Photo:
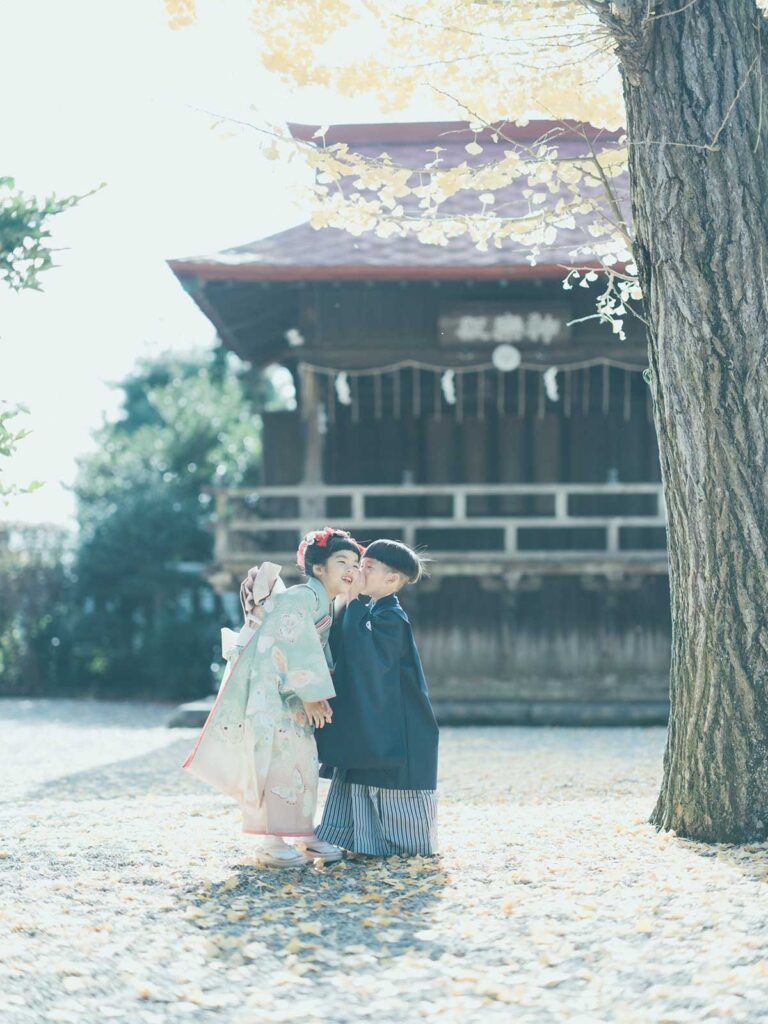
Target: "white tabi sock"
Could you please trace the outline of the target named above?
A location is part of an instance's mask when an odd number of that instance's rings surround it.
[[[303,855],[296,848],[285,842],[282,837],[270,835],[266,835],[257,837],[256,852],[257,856],[260,854],[269,856],[280,860],[293,861],[299,859],[303,859]]]

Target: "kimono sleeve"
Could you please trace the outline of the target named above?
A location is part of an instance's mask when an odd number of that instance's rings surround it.
[[[226,662],[230,662],[237,659],[253,636],[255,631],[246,625],[238,632],[228,628],[221,628],[221,638],[222,656]]]
[[[345,629],[357,629],[359,626],[368,615],[370,606],[359,598],[355,598],[345,607],[338,621],[343,625]]]
[[[315,701],[332,698],[335,692],[325,654],[315,627],[315,597],[310,589],[296,586],[269,600],[264,605],[264,619],[255,641],[259,653],[269,658],[278,676],[280,693],[283,697],[294,695],[303,701]]]

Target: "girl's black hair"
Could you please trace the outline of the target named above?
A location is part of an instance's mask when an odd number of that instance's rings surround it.
[[[393,570],[405,575],[410,583],[418,582],[426,573],[425,559],[417,552],[405,544],[399,541],[384,539],[379,539],[368,545],[365,550],[364,556],[377,560]]]
[[[339,552],[348,550],[353,552],[360,558],[362,547],[344,530],[335,530],[328,538],[325,544],[318,543],[316,540],[307,544],[303,551],[303,565],[300,556],[299,567],[307,577],[314,577],[314,566],[325,564],[331,556]]]

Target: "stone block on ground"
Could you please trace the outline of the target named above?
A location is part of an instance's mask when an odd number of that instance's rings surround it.
[[[167,723],[169,728],[201,728],[205,721],[215,701],[215,694],[199,700],[182,704],[175,708]]]
[[[542,701],[520,700],[435,700],[433,704],[438,722],[442,725],[521,725],[544,726],[617,726],[634,725],[645,726],[666,724],[669,708],[667,701],[651,700],[578,701],[552,700]],[[179,705],[173,712],[168,722],[168,728],[202,728],[215,700],[215,694],[200,700]]]

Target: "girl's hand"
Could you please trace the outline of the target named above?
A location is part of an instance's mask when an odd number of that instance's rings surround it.
[[[304,701],[303,704],[305,712],[310,723],[316,728],[322,728],[326,723],[331,721],[332,713],[330,706],[326,700],[320,701]]]

